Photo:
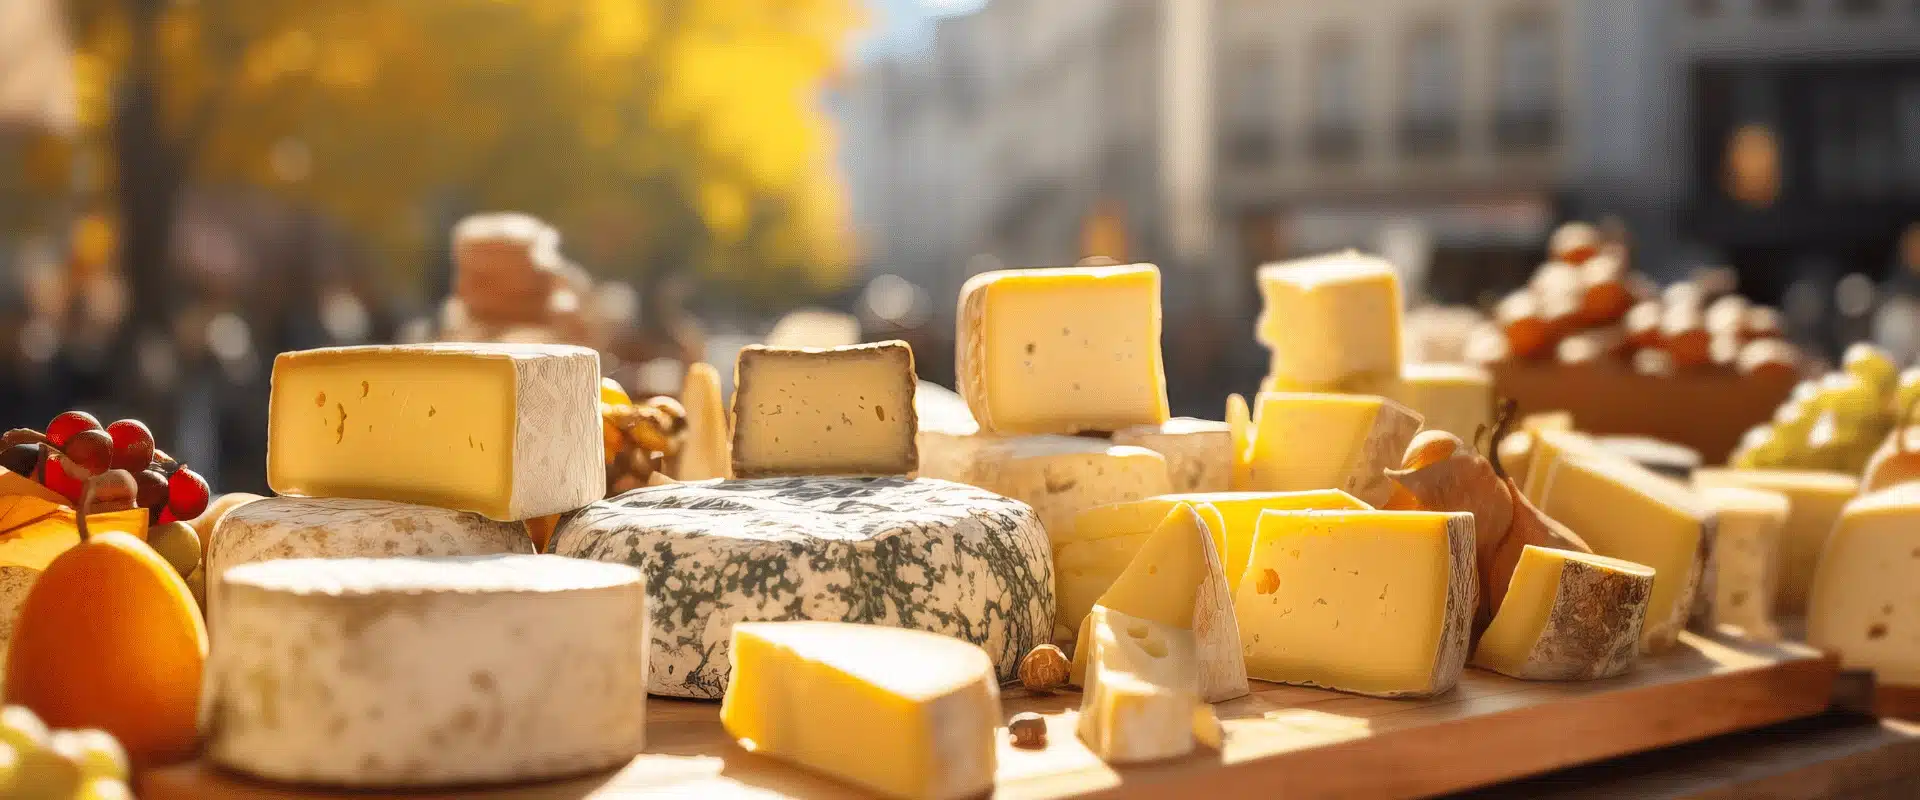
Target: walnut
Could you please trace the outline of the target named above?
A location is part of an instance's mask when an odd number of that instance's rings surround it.
[[[1018,673],[1021,683],[1026,689],[1036,692],[1049,692],[1065,684],[1070,674],[1071,664],[1059,647],[1051,644],[1042,644],[1032,649],[1018,664]]]
[[[1041,715],[1031,712],[1023,712],[1014,716],[1009,722],[1008,729],[1013,739],[1014,746],[1022,748],[1035,749],[1046,747],[1047,729],[1045,721]]]

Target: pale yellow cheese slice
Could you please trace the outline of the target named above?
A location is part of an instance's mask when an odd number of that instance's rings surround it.
[[[1078,735],[1094,754],[1109,763],[1126,764],[1178,757],[1190,753],[1195,747],[1196,709],[1205,705],[1198,692],[1199,673],[1192,631],[1097,606],[1089,617],[1087,646],[1090,650],[1078,724]]]
[[[1394,484],[1383,472],[1400,466],[1405,449],[1424,422],[1418,414],[1398,403],[1379,396],[1278,392],[1259,395],[1246,479],[1250,489],[1268,491],[1343,490],[1372,506],[1382,506],[1391,496]]]
[[[1692,483],[1700,488],[1741,487],[1778,492],[1789,498],[1789,515],[1782,530],[1779,582],[1775,613],[1780,616],[1796,616],[1806,611],[1808,591],[1823,548],[1845,505],[1860,492],[1858,476],[1834,472],[1757,469],[1701,469],[1692,474]]]
[[[1604,556],[1526,545],[1516,566],[1503,603],[1477,645],[1471,664],[1514,677],[1532,680],[1589,680],[1622,674],[1634,664],[1656,572],[1650,567]]]
[[[1813,578],[1807,612],[1808,642],[1824,650],[1838,651],[1844,668],[1872,670],[1878,682],[1898,686],[1920,686],[1920,483],[1902,483],[1848,502],[1819,562]]]

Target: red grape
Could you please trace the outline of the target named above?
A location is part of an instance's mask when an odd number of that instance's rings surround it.
[[[183,466],[174,472],[169,479],[169,508],[177,519],[193,519],[205,510],[210,498],[210,487],[204,479],[188,467]]]
[[[179,521],[170,508],[163,507],[157,517],[152,520],[153,524],[163,524]]]
[[[49,424],[45,433],[49,441],[57,447],[64,447],[67,441],[73,434],[83,431],[100,429],[101,425],[95,417],[85,411],[69,411],[56,416]]]
[[[137,502],[139,506],[149,509],[156,515],[167,506],[169,499],[168,477],[154,468],[134,473],[137,489]]]
[[[123,419],[113,423],[105,428],[113,443],[112,467],[137,472],[147,469],[153,461],[155,443],[151,432],[145,424],[137,420]]]
[[[81,499],[85,479],[91,475],[76,476],[69,471],[82,469],[57,455],[50,455],[47,462],[44,477],[44,485],[49,489],[65,497],[77,506]]]
[[[62,449],[69,460],[76,464],[85,467],[91,474],[98,474],[110,469],[114,454],[112,438],[102,430],[95,429],[81,431],[70,436]]]

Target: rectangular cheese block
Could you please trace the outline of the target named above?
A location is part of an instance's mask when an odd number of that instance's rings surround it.
[[[1692,482],[1697,488],[1741,487],[1778,492],[1789,498],[1789,514],[1782,533],[1778,595],[1775,608],[1776,616],[1795,616],[1805,612],[1807,595],[1820,554],[1844,507],[1860,490],[1857,476],[1834,472],[1757,469],[1700,469],[1693,473]]]
[[[1523,495],[1538,506],[1545,479],[1550,471],[1547,467],[1570,454],[1577,454],[1590,457],[1611,455],[1599,447],[1593,438],[1586,434],[1574,431],[1542,430],[1530,433],[1531,448],[1524,482],[1519,483]]]
[[[1475,666],[1526,680],[1585,680],[1609,677],[1623,673],[1635,662],[1655,576],[1654,568],[1604,556],[1525,545],[1498,611],[1478,642],[1472,661]]]
[[[1182,502],[1176,505],[1147,537],[1129,564],[1097,602],[1097,606],[1194,632],[1199,677],[1198,690],[1205,702],[1218,702],[1246,695],[1248,686],[1232,601],[1210,530],[1223,526],[1216,509]]]
[[[1652,567],[1656,572],[1642,637],[1642,652],[1657,652],[1673,645],[1690,616],[1714,541],[1716,516],[1703,500],[1685,486],[1618,457],[1567,454],[1536,470],[1541,481],[1539,508],[1587,542],[1596,553]]]
[[[1233,436],[1226,422],[1181,417],[1160,424],[1134,426],[1113,432],[1112,441],[1117,444],[1140,446],[1160,453],[1167,458],[1173,489],[1178,492],[1212,492],[1229,490],[1234,461]]]
[[[1777,492],[1735,487],[1700,489],[1701,496],[1715,509],[1719,523],[1712,559],[1713,600],[1710,618],[1713,624],[1738,627],[1747,637],[1763,641],[1777,640],[1780,634],[1774,615],[1778,587],[1781,538],[1791,505],[1786,497]]]
[[[1899,686],[1920,686],[1920,573],[1920,484],[1906,483],[1861,496],[1847,504],[1828,541],[1813,578],[1807,611],[1807,641],[1820,649],[1839,652],[1844,669],[1872,669],[1878,682]]]
[[[919,476],[964,482],[981,447],[1004,436],[981,432],[964,399],[953,391],[934,383],[921,381],[917,384],[914,399],[918,426],[915,438],[919,459]]]
[[[1106,440],[1083,437],[1042,435],[1003,438],[981,448],[963,482],[1027,503],[1037,513],[1055,548],[1075,539],[1074,519],[1079,512],[1097,506],[1141,499],[1169,492],[1171,487],[1165,458],[1156,452],[1138,447],[1112,445]]]
[[[1159,424],[1169,417],[1161,344],[1160,273],[1153,265],[994,271],[970,277],[961,290],[957,373],[961,392],[983,430],[1007,433],[1077,433],[1085,431],[1113,431],[1140,424]]]
[[[1256,275],[1265,305],[1256,324],[1256,339],[1272,350],[1271,380],[1274,391],[1384,393],[1398,380],[1402,361],[1402,294],[1397,273],[1386,260],[1350,251],[1265,266]]]
[[[1413,511],[1270,511],[1262,513],[1248,569],[1234,597],[1249,677],[1262,680],[1314,686],[1383,697],[1425,697],[1444,692],[1456,684],[1467,657],[1476,586],[1474,531],[1472,514]]]
[[[732,472],[742,478],[812,475],[902,475],[915,472],[919,464],[916,446],[917,416],[914,403],[916,383],[912,350],[904,341],[891,341],[835,348],[777,348],[754,345],[743,348],[738,355],[733,403]]]
[[[1367,510],[1372,508],[1344,491],[1330,489],[1299,492],[1222,492],[1167,494],[1139,501],[1095,507],[1076,515],[1071,541],[1056,545],[1056,562],[1069,555],[1078,561],[1081,543],[1138,536],[1149,531],[1180,501],[1209,505],[1218,511],[1225,523],[1223,531],[1216,532],[1215,545],[1221,555],[1230,590],[1236,588],[1247,563],[1260,513],[1267,510]],[[1068,602],[1064,576],[1061,606],[1063,619],[1078,619],[1071,611],[1083,614],[1088,606]],[[1087,574],[1111,583],[1117,569],[1102,576],[1090,569]],[[1104,583],[1093,596],[1104,590]]]
[[[270,402],[267,463],[268,483],[277,494],[385,500],[476,512],[497,520],[513,521],[573,510],[600,498],[605,491],[598,353],[586,348],[554,345],[428,344],[332,348],[283,353],[275,359]]]
[[[724,727],[746,750],[786,760],[892,798],[964,798],[983,793],[992,788],[1001,708],[993,668],[984,650],[960,640],[920,631],[843,623],[803,621],[735,624],[731,642],[732,673],[719,713]]]
[[[1401,380],[1394,398],[1423,417],[1425,429],[1441,430],[1453,433],[1464,441],[1473,442],[1478,428],[1485,426],[1490,432],[1493,422],[1493,384],[1491,374],[1482,367],[1466,364],[1406,364],[1402,369]]]
[[[1089,650],[1078,724],[1078,735],[1094,754],[1109,763],[1126,764],[1180,757],[1193,751],[1196,742],[1194,732],[1196,710],[1205,706],[1198,693],[1199,674],[1192,631],[1097,606],[1089,618],[1087,644]]]
[[[1418,414],[1398,403],[1380,396],[1281,392],[1259,395],[1247,469],[1247,488],[1263,491],[1343,490],[1371,506],[1382,506],[1392,494],[1394,484],[1382,471],[1400,467],[1404,451],[1424,422]]]

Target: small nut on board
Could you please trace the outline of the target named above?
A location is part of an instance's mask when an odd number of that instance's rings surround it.
[[[1031,712],[1023,712],[1010,719],[1008,730],[1013,739],[1014,747],[1033,749],[1044,748],[1047,740],[1047,729],[1045,721],[1041,715]]]
[[[1023,687],[1033,692],[1050,692],[1065,684],[1070,674],[1071,664],[1059,647],[1051,644],[1043,644],[1034,648],[1022,658],[1018,666],[1018,676]]]

